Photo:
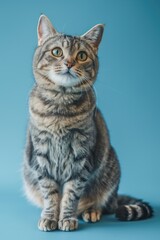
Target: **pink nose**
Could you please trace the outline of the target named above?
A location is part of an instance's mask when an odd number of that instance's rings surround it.
[[[67,60],[67,61],[63,63],[69,68],[71,68],[76,64],[72,61]]]

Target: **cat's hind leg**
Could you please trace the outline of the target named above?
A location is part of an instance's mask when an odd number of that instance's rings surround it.
[[[94,199],[94,198],[90,196],[91,197],[83,198],[81,199],[78,206],[78,215],[82,217],[82,219],[86,222],[94,222],[92,223],[99,221],[100,221],[102,214],[102,209],[97,203],[97,199]]]
[[[95,222],[100,221],[102,213],[102,209],[97,209],[93,207],[92,209],[92,207],[86,210],[82,213],[82,219],[86,222],[90,222],[94,223]]]
[[[100,221],[102,214],[106,213],[109,214],[113,214],[117,208],[117,196],[116,192],[117,188],[117,185],[115,185],[109,190],[108,191],[103,189],[103,192],[102,192],[97,195],[91,191],[90,193],[80,200],[78,208],[78,213],[79,217],[81,215],[83,220],[86,222],[90,222],[94,223],[95,222]]]

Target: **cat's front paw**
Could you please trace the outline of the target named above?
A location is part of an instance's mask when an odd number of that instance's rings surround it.
[[[57,221],[53,220],[50,220],[45,218],[41,218],[38,223],[38,228],[42,231],[52,231],[56,229],[57,229],[58,224]]]
[[[78,227],[78,219],[74,218],[67,218],[65,219],[59,220],[58,224],[58,228],[63,231],[69,231],[76,230]]]

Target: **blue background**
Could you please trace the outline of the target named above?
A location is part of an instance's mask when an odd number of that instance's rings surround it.
[[[133,239],[159,239],[160,235],[159,221],[160,217],[160,192],[159,188],[160,180],[160,96],[160,0],[84,0],[78,1],[72,0],[18,1],[0,0],[0,7],[0,159],[1,163],[0,174],[0,238],[5,240],[14,239],[58,239],[102,239]],[[34,83],[32,72],[32,58],[37,42],[37,35],[36,31],[38,19],[41,13],[46,14],[58,30],[70,34],[81,35],[97,23],[105,23],[106,27],[101,45],[99,50],[100,68],[96,85],[97,103],[102,111],[110,130],[112,144],[116,149],[120,160],[122,171],[122,177],[120,187],[120,192],[143,198],[151,203],[155,209],[155,218],[145,221],[126,223],[119,222],[112,217],[104,216],[101,222],[94,224],[87,224],[80,221],[79,231],[68,233],[57,231],[50,233],[43,233],[38,230],[36,225],[41,211],[29,204],[23,196],[21,176],[21,170],[28,116],[28,99],[29,93]]]

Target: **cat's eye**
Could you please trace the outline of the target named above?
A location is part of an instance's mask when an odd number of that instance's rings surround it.
[[[51,51],[51,52],[54,57],[61,57],[63,54],[63,52],[61,48],[57,47],[55,48]]]
[[[77,55],[77,60],[80,61],[86,61],[88,57],[87,53],[84,51],[80,51]]]

